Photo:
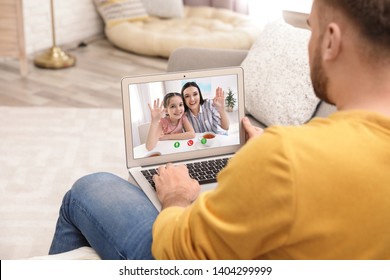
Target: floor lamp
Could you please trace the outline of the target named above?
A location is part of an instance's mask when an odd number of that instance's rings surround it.
[[[50,1],[51,9],[52,35],[53,46],[46,52],[42,54],[37,56],[34,60],[34,64],[39,67],[43,68],[58,69],[70,67],[75,65],[76,59],[72,56],[68,54],[63,51],[56,45],[54,17],[54,9],[53,0]]]

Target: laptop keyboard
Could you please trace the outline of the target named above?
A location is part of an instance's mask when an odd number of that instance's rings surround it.
[[[187,163],[186,165],[189,171],[190,177],[197,180],[200,185],[205,184],[212,183],[216,182],[216,178],[219,171],[223,169],[226,165],[229,159],[230,158],[218,158],[220,159],[215,159],[198,162],[191,163]],[[144,176],[148,181],[155,190],[155,184],[153,180],[153,175],[158,173],[156,169],[149,169],[141,171]]]

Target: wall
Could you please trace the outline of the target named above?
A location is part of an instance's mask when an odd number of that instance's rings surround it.
[[[58,46],[77,44],[86,39],[98,35],[103,35],[103,23],[95,8],[92,0],[53,0],[54,8],[55,26],[56,42]],[[23,0],[23,6],[26,46],[26,50],[27,54],[32,54],[49,48],[53,45],[52,40],[52,34],[50,0]]]

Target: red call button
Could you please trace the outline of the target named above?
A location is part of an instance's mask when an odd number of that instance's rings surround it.
[[[192,146],[194,144],[193,140],[189,140],[187,143],[188,146]]]

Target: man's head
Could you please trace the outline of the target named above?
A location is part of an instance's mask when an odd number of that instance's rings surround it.
[[[318,97],[330,103],[334,103],[334,97],[330,95],[329,88],[334,84],[335,78],[331,75],[339,71],[342,73],[342,64],[346,70],[353,58],[362,62],[372,68],[385,66],[389,68],[390,62],[390,0],[314,0],[311,14],[308,20],[308,23],[312,30],[312,36],[309,45],[309,52],[311,71],[311,77],[314,89]]]

